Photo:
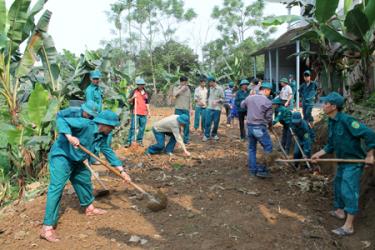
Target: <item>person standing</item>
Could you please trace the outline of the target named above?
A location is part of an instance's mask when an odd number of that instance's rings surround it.
[[[250,176],[256,176],[262,178],[271,177],[268,170],[269,165],[268,160],[271,158],[270,155],[272,151],[272,141],[268,131],[268,127],[272,127],[272,118],[273,114],[272,107],[272,102],[269,98],[272,90],[272,84],[267,82],[262,82],[259,94],[250,95],[241,103],[241,107],[247,109],[247,119],[249,143],[248,148],[248,163]],[[258,141],[262,145],[264,152],[264,160],[263,164],[257,164],[256,153]]]
[[[120,124],[118,117],[113,111],[105,110],[92,120],[86,118],[57,116],[56,123],[59,134],[57,139],[52,146],[49,155],[49,163],[50,181],[48,189],[46,207],[42,230],[40,237],[48,241],[53,242],[59,241],[54,228],[57,224],[59,215],[59,210],[64,188],[68,180],[70,180],[78,197],[81,206],[85,208],[85,214],[88,216],[102,215],[107,212],[102,209],[95,208],[93,204],[94,200],[91,179],[91,171],[82,163],[89,158],[89,155],[77,148],[79,144],[94,152],[94,148],[99,148],[111,165],[119,171],[126,181],[131,181],[129,175],[125,172],[121,162],[117,157],[110,146],[109,137],[113,129]]]
[[[281,145],[287,154],[289,155],[291,143],[291,135],[290,126],[292,114],[291,110],[287,107],[285,105],[281,99],[277,97],[275,98],[274,98],[272,102],[275,107],[275,111],[277,111],[277,115],[273,121],[272,124],[273,126],[278,123],[281,123],[283,126],[282,134]]]
[[[230,127],[231,122],[230,109],[231,109],[230,106],[231,101],[233,98],[233,92],[234,82],[232,81],[231,80],[228,84],[227,88],[224,91],[224,103],[223,105],[226,113],[227,121],[227,127]]]
[[[293,108],[293,92],[291,86],[289,86],[289,83],[287,78],[282,78],[280,81],[282,88],[280,92],[279,97],[282,102],[283,105],[288,108],[292,110]]]
[[[145,154],[156,154],[164,151],[166,153],[169,155],[172,155],[177,141],[179,143],[184,152],[184,156],[190,156],[190,152],[188,152],[181,136],[182,132],[185,126],[188,126],[189,122],[189,118],[185,113],[180,115],[173,115],[166,117],[159,121],[155,123],[152,130],[156,141],[156,144],[149,146]],[[170,136],[169,142],[165,146],[165,136]]]
[[[260,87],[260,82],[258,78],[253,78],[253,80],[251,82],[250,91],[250,95],[254,95],[259,93]]]
[[[367,165],[372,165],[374,161],[375,137],[375,132],[358,121],[353,117],[341,111],[344,104],[344,98],[336,92],[331,92],[328,96],[320,98],[324,102],[323,111],[329,117],[328,122],[328,142],[323,149],[313,155],[311,159],[316,160],[326,154],[335,153],[337,158],[346,159],[365,159]],[[358,201],[360,193],[360,186],[362,173],[364,167],[362,163],[338,163],[334,183],[334,210],[329,213],[339,219],[345,220],[344,226],[331,231],[335,234],[341,236],[346,236],[354,233],[353,221],[359,210]]]
[[[86,102],[91,101],[92,101],[97,105],[99,113],[101,110],[102,112],[103,92],[99,85],[100,84],[100,80],[102,76],[101,72],[99,70],[95,70],[90,72],[90,78],[91,82],[89,86],[86,88],[85,93],[85,98]]]
[[[217,133],[219,125],[221,112],[224,99],[224,92],[222,88],[223,87],[218,86],[215,78],[213,77],[208,77],[209,86],[210,86],[208,93],[208,104],[206,112],[206,121],[204,135],[202,141],[206,141],[211,137],[215,140],[219,140]],[[212,130],[211,131],[212,124],[213,126]]]
[[[207,105],[207,93],[208,91],[206,85],[206,80],[203,76],[200,80],[200,86],[198,86],[195,90],[194,95],[195,107],[194,124],[194,128],[196,132],[197,130],[200,123],[201,125],[201,129],[203,134],[205,123],[205,112]]]
[[[175,99],[175,114],[178,115],[184,114],[188,116],[189,123],[185,126],[184,127],[184,134],[183,139],[185,144],[189,144],[190,142],[190,120],[191,98],[191,93],[190,89],[188,85],[188,78],[184,76],[183,76],[181,77],[180,78],[180,82],[179,86],[175,86],[173,89],[173,95]]]
[[[135,80],[137,87],[128,95],[132,97],[127,100],[131,105],[131,120],[130,127],[127,140],[125,147],[130,147],[135,138],[136,137],[137,144],[143,147],[143,139],[146,126],[147,122],[147,117],[151,117],[151,112],[149,102],[149,96],[147,92],[144,87],[145,87],[145,81],[142,77]],[[136,134],[136,130],[138,127],[138,132],[136,136]],[[137,124],[137,128],[135,127]]]
[[[292,115],[292,120],[291,127],[296,138],[301,147],[306,158],[310,158],[311,154],[312,146],[311,134],[311,130],[306,121],[302,119],[302,116],[300,112],[293,112]],[[302,157],[302,153],[297,144],[298,143],[295,143],[294,148],[294,159],[301,159]],[[294,165],[297,170],[299,168],[299,164],[297,161]]]
[[[295,103],[296,95],[297,88],[297,84],[294,78],[294,75],[293,74],[289,74],[289,80],[288,78],[289,84],[289,85],[292,89],[293,95],[293,103]],[[297,106],[298,108],[298,105]]]
[[[312,115],[312,111],[315,101],[315,99],[317,91],[317,84],[313,81],[311,79],[311,71],[307,69],[304,73],[304,81],[305,81],[300,87],[299,92],[301,97],[302,103],[303,115],[303,119],[307,121],[310,127],[312,127],[313,118]]]
[[[235,103],[237,109],[239,122],[240,130],[240,140],[243,141],[245,140],[246,136],[246,134],[244,122],[247,112],[246,108],[242,108],[241,106],[241,102],[246,99],[250,92],[248,89],[249,82],[247,79],[243,79],[240,83],[240,90],[236,92]]]

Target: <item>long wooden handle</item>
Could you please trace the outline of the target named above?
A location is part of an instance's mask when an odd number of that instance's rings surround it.
[[[93,170],[88,162],[85,161],[83,162],[85,165],[90,171],[94,177],[105,190],[109,190],[108,189],[106,186],[101,180],[95,171]]]
[[[118,170],[110,166],[105,162],[98,157],[90,151],[81,145],[78,145],[79,148],[86,153],[98,161],[103,165],[109,170],[116,175],[125,180],[125,179]],[[148,194],[147,192],[140,187],[134,183],[130,181],[131,182],[127,182],[142,193],[144,194]]]
[[[318,162],[333,162],[350,163],[365,163],[367,162],[363,159],[316,159],[315,161]],[[314,160],[311,159],[276,159],[276,162],[307,162],[305,161],[311,162]],[[374,162],[373,163],[374,165]]]
[[[289,127],[289,129],[295,142],[303,157],[305,159],[306,156],[299,142],[298,143],[298,139],[291,127]],[[309,161],[305,161],[309,169],[311,169],[311,167]]]

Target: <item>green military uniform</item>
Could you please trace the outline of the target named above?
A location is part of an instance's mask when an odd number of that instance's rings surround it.
[[[301,85],[299,89],[300,96],[302,101],[303,117],[303,119],[307,121],[308,122],[313,122],[312,110],[315,102],[315,99],[317,91],[317,86],[316,82],[312,81],[311,80],[309,84],[306,83],[306,82]],[[304,75],[311,75],[311,71],[307,70],[304,73]]]
[[[103,94],[103,92],[101,88],[97,85],[93,83],[92,83],[86,88],[85,92],[86,102],[91,101],[92,101],[97,104],[99,112],[102,110]],[[92,79],[97,78],[101,78],[101,74],[100,71],[96,70],[95,70],[90,73],[90,78]]]
[[[289,153],[291,144],[291,138],[290,125],[292,116],[292,112],[290,111],[289,107],[285,107],[281,99],[280,98],[275,98],[272,102],[273,104],[278,105],[277,109],[276,107],[277,115],[271,124],[276,125],[279,121],[283,126],[282,136],[281,143],[286,152]]]
[[[329,118],[328,131],[328,142],[323,150],[327,153],[335,153],[337,158],[350,159],[362,159],[366,157],[366,152],[375,148],[375,132],[364,125],[351,116],[341,112],[338,112],[334,118]],[[353,215],[358,212],[358,202],[360,191],[360,180],[363,170],[363,164],[357,163],[340,163],[338,166],[334,182],[334,205],[335,209],[342,209],[348,213]],[[344,98],[336,92],[333,92],[326,97],[322,97],[321,100],[335,105],[338,107],[342,106],[344,102]],[[361,143],[363,139],[364,144]]]
[[[122,162],[117,157],[109,145],[110,136],[98,132],[98,123],[116,126],[119,124],[117,115],[110,111],[103,111],[100,115],[93,120],[82,118],[68,118],[61,116],[57,116],[57,127],[59,135],[52,147],[49,154],[49,160],[50,182],[47,195],[46,211],[43,225],[57,225],[58,215],[63,190],[67,181],[70,180],[73,186],[82,207],[87,207],[93,202],[94,198],[92,190],[91,177],[90,171],[84,166],[83,161],[88,159],[88,155],[84,152],[73,147],[64,135],[69,134],[78,138],[81,145],[92,151],[99,149],[105,156],[108,162],[113,166],[121,166]]]
[[[299,112],[293,112],[292,117],[291,129],[292,129],[295,136],[303,151],[303,152],[307,158],[310,158],[311,154],[312,139],[311,138],[311,130],[306,121],[302,119],[301,113]],[[302,157],[302,153],[299,148],[297,144],[298,143],[295,143],[294,150],[294,159],[299,159]],[[295,164],[296,169],[299,165],[299,163],[295,163]]]

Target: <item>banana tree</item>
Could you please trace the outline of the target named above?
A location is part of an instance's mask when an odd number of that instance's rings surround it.
[[[344,5],[343,12],[338,11],[339,0],[325,1],[327,0],[316,0],[315,9],[312,16],[302,17],[295,16],[291,17],[280,16],[267,21],[264,25],[277,25],[291,19],[295,20],[300,19],[310,24],[310,28],[304,34],[294,39],[315,40],[319,46],[322,53],[328,56],[322,62],[326,68],[333,66],[335,70],[347,72],[346,76],[353,81],[347,83],[352,86],[353,82],[363,81],[365,85],[364,87],[365,98],[368,97],[373,87],[370,78],[370,66],[374,61],[373,54],[375,50],[374,36],[375,26],[375,1],[363,1],[353,7],[352,0],[345,0]],[[333,57],[340,57],[336,60],[332,60]]]
[[[30,5],[32,0],[15,0],[7,11],[5,0],[0,0],[0,93],[4,98],[11,114],[11,120],[12,124],[17,125],[18,121],[17,115],[20,110],[18,96],[20,85],[20,79],[30,71],[36,60],[36,54],[41,48],[43,44],[43,35],[45,35],[48,25],[51,13],[47,10],[41,17],[37,25],[35,25],[34,20],[35,15],[41,11],[47,0],[38,0],[32,8]],[[20,45],[28,40],[25,51],[22,56],[19,51]]]

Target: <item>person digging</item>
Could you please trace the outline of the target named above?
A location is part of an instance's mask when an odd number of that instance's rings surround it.
[[[77,117],[73,118],[67,118],[58,116],[56,120],[57,128],[59,134],[57,139],[51,148],[49,155],[49,163],[50,181],[48,189],[46,207],[42,230],[40,237],[50,242],[55,242],[59,241],[55,231],[57,223],[62,194],[67,181],[70,180],[81,205],[85,210],[85,215],[90,216],[103,215],[107,211],[94,207],[93,203],[94,199],[91,178],[91,172],[83,163],[89,156],[84,152],[76,148],[81,145],[93,152],[95,148],[99,148],[110,164],[118,170],[127,182],[131,181],[130,176],[125,172],[121,162],[117,157],[111,148],[109,143],[111,131],[120,124],[118,116],[113,111],[105,110],[92,120]]]
[[[287,105],[286,107],[285,104],[280,98],[277,97],[273,99],[272,103],[275,108],[276,111],[277,109],[277,115],[273,121],[272,124],[273,126],[278,123],[282,124],[283,126],[281,142],[281,145],[285,151],[288,156],[289,156],[290,149],[291,143],[291,135],[290,126],[292,115],[292,113]]]
[[[306,158],[310,158],[311,154],[312,145],[311,134],[311,130],[308,124],[305,120],[302,119],[302,116],[300,112],[293,112],[292,117],[291,128],[295,136],[296,141],[297,140],[303,151],[303,154],[302,153],[297,143],[298,142],[295,142],[294,149],[294,159],[301,159],[302,156],[304,154]],[[297,170],[299,168],[299,164],[297,161],[294,165]]]
[[[372,165],[374,160],[375,136],[375,132],[356,120],[354,117],[350,116],[342,111],[344,103],[344,98],[336,92],[332,92],[328,96],[320,98],[324,102],[323,111],[329,117],[328,122],[328,142],[323,149],[313,155],[311,159],[316,160],[326,154],[335,153],[337,158],[348,159],[365,159],[366,164]],[[334,183],[334,210],[329,212],[332,216],[345,221],[344,225],[331,231],[338,236],[345,236],[352,235],[354,231],[353,223],[355,216],[358,212],[359,208],[358,202],[360,193],[360,181],[363,171],[364,166],[360,163],[338,163]]]
[[[261,85],[260,92],[254,95],[249,95],[245,100],[241,102],[241,108],[247,108],[247,114],[248,136],[249,139],[248,150],[248,164],[250,176],[256,176],[262,178],[266,178],[271,177],[268,168],[270,164],[268,161],[271,157],[273,147],[271,138],[268,132],[268,127],[272,128],[272,118],[273,114],[272,105],[272,101],[268,98],[272,91],[272,84],[264,81]],[[264,159],[263,164],[258,164],[256,157],[257,145],[258,141],[262,145],[264,152]]]
[[[189,125],[189,117],[184,114],[180,115],[173,115],[166,117],[159,121],[155,123],[152,129],[156,142],[156,144],[149,146],[145,154],[150,155],[159,153],[164,152],[168,154],[168,155],[172,155],[177,141],[181,146],[184,152],[184,156],[191,156],[190,152],[187,150],[182,138],[181,134],[185,133],[184,132],[184,127]],[[169,142],[165,146],[165,138],[166,136],[170,137]]]

